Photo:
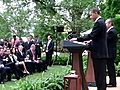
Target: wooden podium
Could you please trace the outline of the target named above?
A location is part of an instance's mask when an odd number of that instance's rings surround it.
[[[67,48],[72,54],[72,70],[75,70],[77,75],[80,77],[79,81],[78,82],[79,86],[78,84],[78,90],[88,90],[88,88],[84,74],[83,66],[82,57],[82,52],[89,46],[82,44],[75,43],[65,40],[63,42],[63,46],[62,44],[63,48]],[[75,90],[76,86],[75,84],[76,84],[74,80],[71,80],[70,83],[69,87],[70,85],[70,90]]]
[[[85,76],[87,84],[89,85],[87,86],[96,86],[95,80],[94,71],[93,62],[91,57],[91,53],[92,52],[88,51],[88,61],[86,73],[86,76]]]

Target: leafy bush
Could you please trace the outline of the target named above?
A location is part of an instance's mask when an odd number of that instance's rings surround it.
[[[57,59],[56,61],[54,56],[53,55],[52,59],[54,63],[52,64],[57,65],[72,65],[72,58],[67,56],[61,56],[57,57]],[[85,67],[87,64],[87,56],[83,56],[82,60],[83,58],[83,63]],[[44,56],[40,57],[44,60],[45,60],[46,56]]]
[[[117,66],[115,63],[116,75],[119,76],[120,76],[120,61]]]
[[[27,77],[25,80],[20,80],[17,82],[15,87],[13,87],[13,90],[63,90],[64,82],[63,78],[66,74],[70,73],[71,67],[69,66],[64,67],[60,68],[62,69],[62,72],[57,71],[54,73],[50,73],[50,76],[48,78],[44,77],[44,72],[42,76],[39,80],[35,80],[31,82]]]

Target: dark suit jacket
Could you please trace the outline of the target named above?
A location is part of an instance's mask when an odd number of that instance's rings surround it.
[[[3,61],[1,57],[0,58],[0,65],[3,64]]]
[[[99,18],[97,22],[95,22],[95,23],[91,33],[86,36],[80,37],[77,38],[78,41],[83,41],[92,39],[91,46],[90,44],[91,50],[91,57],[94,58],[107,58],[108,57],[107,46],[106,29],[107,31],[106,26],[104,21],[101,17],[100,20]]]
[[[48,47],[48,53],[53,53],[54,47],[54,43],[51,39],[51,41]],[[47,41],[45,49],[46,50],[48,42],[49,41]]]
[[[16,54],[19,62],[20,61],[24,61],[25,57],[26,57],[24,52],[22,56],[19,50],[18,52],[17,50]]]
[[[28,40],[26,43],[25,41],[24,48],[25,48],[25,52],[30,49],[31,45],[35,43],[33,41],[29,41],[29,43],[28,45]]]
[[[41,49],[39,48],[42,47],[42,41],[40,40],[37,41],[36,39],[35,42],[34,42],[36,47],[36,51],[39,52],[40,52]]]
[[[117,37],[117,33],[115,29],[113,28],[111,28],[107,33],[107,42],[108,52],[109,58],[116,58],[116,49]]]
[[[32,60],[33,62],[33,55],[31,50],[30,49],[26,51],[26,55],[29,55],[31,61]],[[36,52],[34,50],[35,60],[37,59],[36,56]]]

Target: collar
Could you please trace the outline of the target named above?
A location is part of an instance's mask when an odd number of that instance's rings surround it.
[[[110,29],[114,28],[113,27],[112,25],[107,31],[107,32],[111,30]]]
[[[100,20],[101,16],[97,17],[97,19],[95,20],[95,24],[98,20],[99,18]]]

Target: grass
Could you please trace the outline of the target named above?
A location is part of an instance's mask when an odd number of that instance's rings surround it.
[[[48,70],[46,72],[36,73],[32,74],[34,75],[29,75],[21,79],[24,80],[27,78],[29,81],[34,82],[32,81],[37,80],[42,77],[43,73],[45,78],[46,76],[46,78],[49,77],[50,74],[52,73],[56,73],[56,71],[62,72],[62,67],[66,67],[64,66],[51,66],[53,67],[48,67]],[[14,87],[18,81],[12,82],[13,81],[9,82],[5,82],[4,84],[0,84],[0,90],[12,90],[11,87]]]

